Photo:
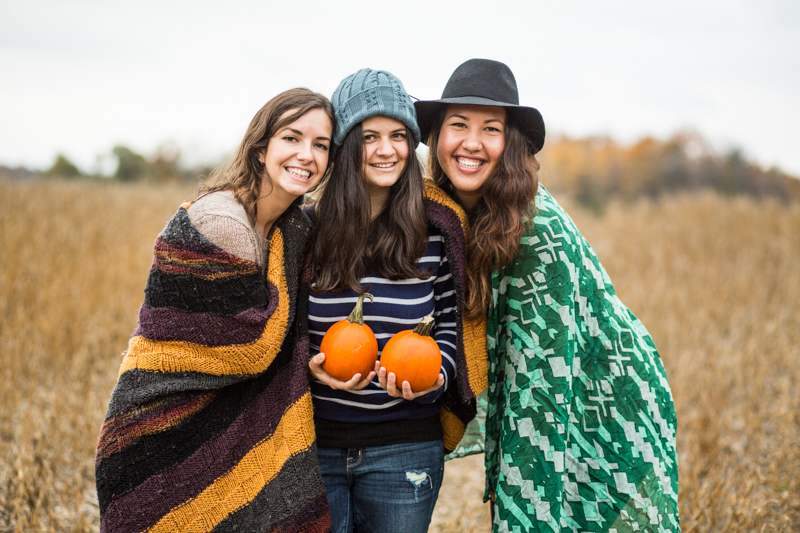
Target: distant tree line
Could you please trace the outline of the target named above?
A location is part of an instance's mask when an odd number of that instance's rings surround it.
[[[702,136],[691,132],[681,132],[663,141],[648,137],[630,145],[623,145],[607,137],[572,138],[565,136],[549,139],[539,157],[542,163],[541,180],[549,189],[569,194],[595,212],[601,213],[611,198],[631,200],[641,197],[655,198],[667,194],[705,190],[713,190],[723,195],[745,195],[753,197],[774,197],[786,202],[800,200],[800,180],[776,168],[765,169],[747,160],[740,150],[734,149],[724,153],[716,153]],[[58,154],[51,167],[41,174],[21,167],[14,169],[0,166],[0,178],[31,179],[40,176],[69,179],[91,178],[124,182],[174,183],[190,181],[210,173],[211,167],[184,168],[180,160],[180,152],[176,147],[162,146],[148,158],[125,146],[117,145],[110,152],[116,164],[114,171],[108,175],[84,173],[63,154]]]
[[[125,183],[141,182],[156,183],[178,183],[191,181],[202,175],[206,175],[213,169],[205,166],[186,168],[181,163],[179,150],[170,146],[161,146],[150,157],[146,157],[123,145],[117,145],[110,151],[115,163],[115,170],[108,175],[97,172],[92,173],[83,171],[64,154],[57,154],[53,163],[48,169],[42,172],[31,171],[23,167],[13,168],[0,166],[0,178],[25,180],[39,177],[65,179],[94,179],[106,181],[110,180]]]
[[[777,198],[787,202],[800,200],[800,181],[776,168],[765,169],[747,160],[739,149],[720,154],[713,151],[707,141],[697,133],[681,132],[664,141],[646,137],[631,145],[622,145],[605,136],[577,139],[562,136],[547,143],[540,157],[542,164],[541,179],[549,189],[569,193],[585,206],[600,213],[611,198],[634,199],[641,197],[655,198],[666,194],[704,190],[712,190],[727,196],[741,195]]]

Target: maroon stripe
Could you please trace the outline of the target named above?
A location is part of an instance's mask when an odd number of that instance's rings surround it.
[[[274,376],[266,388],[223,433],[210,440],[180,464],[176,464],[149,478],[131,491],[116,498],[109,506],[102,518],[105,531],[143,531],[151,527],[172,509],[196,496],[219,477],[232,469],[259,442],[273,434],[287,408],[297,401],[308,389],[307,369],[308,343],[307,339],[296,344],[291,363]]]
[[[465,278],[466,259],[464,253],[466,245],[463,231],[460,220],[453,210],[432,200],[426,199],[425,202],[428,219],[436,225],[442,228],[443,232],[450,242],[446,242],[447,246],[447,252],[452,255],[452,259],[455,264],[451,264],[451,270],[455,267],[458,271],[457,286],[456,288],[463,298],[463,285]]]
[[[189,273],[195,272],[199,275],[220,274],[247,275],[259,272],[258,264],[253,261],[242,259],[212,244],[198,243],[182,239],[169,240],[159,237],[156,241],[154,251],[155,259],[154,263],[160,268],[165,269],[177,268]]]
[[[139,325],[133,336],[141,336],[156,341],[184,341],[211,347],[253,343],[262,336],[267,322],[277,307],[279,295],[274,283],[268,282],[269,302],[267,308],[252,308],[232,316],[209,313],[194,313],[168,307],[153,308],[143,304],[139,314]]]
[[[426,213],[429,219],[434,222],[443,227],[449,236],[454,239],[459,239],[462,243],[464,240],[464,231],[461,225],[461,222],[454,210],[431,199],[425,199],[426,209]]]
[[[426,211],[429,221],[440,228],[446,236],[445,241],[455,286],[459,309],[456,329],[459,337],[457,345],[456,357],[458,369],[457,376],[458,389],[462,398],[472,398],[474,395],[470,387],[468,372],[461,370],[467,368],[463,342],[463,318],[462,311],[464,304],[464,295],[466,279],[466,245],[464,233],[460,220],[454,211],[450,208],[432,200],[425,199]],[[456,407],[452,410],[463,422],[463,418],[459,415],[460,407]],[[448,389],[448,393],[455,389]]]
[[[217,390],[197,395],[187,396],[185,400],[174,403],[163,402],[149,409],[143,409],[132,414],[108,419],[104,424],[101,431],[96,458],[96,464],[107,457],[122,450],[135,440],[143,436],[165,431],[179,423],[184,419],[200,411],[209,405],[216,396]]]

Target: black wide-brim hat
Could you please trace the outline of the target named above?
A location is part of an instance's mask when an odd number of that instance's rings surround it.
[[[449,79],[439,100],[419,101],[414,102],[423,142],[427,140],[435,121],[443,108],[451,104],[497,106],[506,108],[507,115],[513,116],[514,122],[531,143],[535,153],[542,149],[545,138],[545,126],[541,113],[535,108],[519,105],[519,96],[515,78],[509,67],[501,62],[484,59],[471,59],[458,66]]]

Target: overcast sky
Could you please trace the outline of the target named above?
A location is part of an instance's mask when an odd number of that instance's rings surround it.
[[[124,144],[149,156],[161,143],[176,143],[188,163],[214,163],[235,148],[254,113],[270,98],[287,87],[306,86],[329,96],[342,78],[363,67],[388,70],[400,78],[411,95],[423,99],[437,99],[454,67],[474,56],[507,62],[516,75],[523,104],[539,108],[550,132],[576,136],[607,135],[626,143],[648,134],[662,139],[681,129],[698,130],[721,152],[736,146],[756,162],[800,175],[800,6],[796,0],[753,0],[648,2],[640,0],[528,1],[359,1],[139,0],[0,0],[0,165],[48,168],[57,153],[63,153],[86,171],[95,171],[99,156],[108,155],[115,144]]]

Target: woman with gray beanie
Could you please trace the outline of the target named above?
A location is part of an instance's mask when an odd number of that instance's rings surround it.
[[[475,397],[486,386],[485,349],[480,342],[465,345],[466,336],[474,337],[475,323],[465,321],[462,313],[465,237],[460,221],[465,219],[460,208],[437,188],[425,185],[415,149],[421,139],[415,109],[400,80],[388,72],[364,68],[342,80],[332,97],[337,121],[334,136],[337,151],[329,181],[320,198],[306,211],[315,224],[304,278],[310,284],[309,315],[311,388],[319,459],[335,532],[368,531],[415,533],[427,531],[443,476],[444,453],[454,449],[475,411]],[[367,375],[357,374],[347,381],[339,381],[322,369],[326,356],[319,351],[324,334],[334,323],[346,319],[367,290],[373,298],[363,306],[363,319],[376,335],[379,353],[394,334],[413,328],[429,315],[435,319],[431,333],[443,356],[438,380],[426,390],[413,391],[407,380],[401,383],[378,362]]]

